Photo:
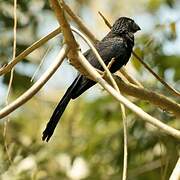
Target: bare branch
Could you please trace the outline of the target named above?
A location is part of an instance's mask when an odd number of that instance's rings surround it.
[[[143,85],[137,80],[132,76],[129,75],[125,67],[123,67],[118,71],[121,72],[122,75],[131,83],[138,86],[143,88]]]
[[[130,83],[129,83],[122,81],[120,77],[114,75],[114,77],[121,92],[127,95],[129,95],[140,99],[143,100],[149,101],[151,103],[157,106],[163,110],[173,113],[175,116],[180,117],[180,105],[175,102],[172,100],[161,94],[151,91],[148,90],[144,88],[139,87]]]
[[[125,83],[121,82],[123,81],[118,80],[118,85],[121,91],[126,94],[129,95],[142,99],[142,100],[146,100],[156,105],[164,110],[170,111],[171,112],[176,115],[179,115],[180,110],[179,105],[178,106],[175,102],[168,99],[164,96],[147,90],[140,88],[136,88],[138,87],[131,85],[133,84]],[[37,48],[60,33],[61,31],[60,27],[59,27],[46,36],[42,38],[38,41],[34,43],[28,48],[15,58],[13,62],[12,60],[11,63],[7,65],[3,71],[0,70],[0,74],[8,72],[11,68],[23,58]],[[76,29],[72,27],[72,30],[77,33]]]
[[[126,180],[127,179],[128,163],[128,137],[127,124],[127,120],[125,108],[124,104],[120,103],[122,113],[123,127],[123,131],[124,137],[123,135],[124,145],[124,150],[123,165],[123,171],[122,180]],[[119,89],[118,90],[119,92]]]
[[[64,45],[53,63],[49,68],[40,78],[35,84],[22,95],[13,102],[9,104],[9,105],[5,107],[1,110],[0,111],[0,119],[6,116],[15,110],[26,102],[34,96],[43,86],[50,78],[55,72],[61,64],[66,56],[68,52],[69,48],[68,49],[67,45]]]
[[[149,66],[149,65],[146,64],[142,59],[143,58],[141,58],[134,52],[132,52],[134,56],[135,58],[136,56],[136,60],[137,58],[149,72],[154,75],[154,77],[160,81],[167,89],[170,89],[168,90],[177,96],[180,96],[180,92],[179,92],[172,87],[165,81],[152,70]]]
[[[80,28],[89,38],[90,39],[91,39],[93,43],[99,42],[98,41],[98,40],[91,32],[87,27],[86,29],[86,26],[81,19],[81,18],[76,15],[70,8],[67,4],[63,3],[63,6],[66,11],[71,18],[77,23],[79,27],[82,27]]]
[[[53,9],[58,21],[61,26],[62,34],[63,32],[65,42],[69,47],[70,50],[69,51],[68,56],[67,54],[69,61],[70,59],[70,63],[82,74],[86,76],[87,75],[87,71],[82,67],[77,59],[77,51],[79,48],[79,46],[77,42],[76,42],[72,32],[70,28],[70,26],[65,17],[63,8],[64,10],[63,4],[64,4],[61,0],[61,6],[58,0],[50,0],[50,1],[52,8]]]
[[[14,4],[13,13],[14,19],[13,36],[13,57],[12,55],[13,59],[14,59],[16,55],[16,50],[17,34],[17,0],[14,0]],[[7,131],[8,124],[10,119],[8,117],[4,122],[4,133],[3,131],[4,144],[5,150],[7,154],[9,162],[10,162],[11,165],[12,163],[12,158],[9,152],[7,141],[6,139]],[[8,86],[7,94],[6,99],[6,105],[8,105],[12,86],[14,75],[14,69],[11,70],[10,78]]]
[[[106,17],[105,19],[105,17],[100,11],[98,12],[100,16],[101,16],[104,21],[104,22],[111,30],[112,26],[107,19]]]

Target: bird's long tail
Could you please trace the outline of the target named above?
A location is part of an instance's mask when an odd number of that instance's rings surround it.
[[[76,85],[78,81],[78,78],[75,79],[75,80],[70,87],[69,87],[64,95],[57,106],[52,115],[48,123],[47,124],[46,128],[43,133],[42,139],[43,141],[47,141],[48,142],[51,137],[52,136],[55,129],[60,119],[68,104],[71,99],[74,88]]]

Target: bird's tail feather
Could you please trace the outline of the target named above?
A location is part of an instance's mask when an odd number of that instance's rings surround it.
[[[42,139],[43,141],[47,141],[48,142],[51,137],[52,136],[55,129],[62,115],[68,104],[71,99],[74,88],[76,85],[78,81],[78,78],[76,78],[74,82],[72,84],[67,90],[63,97],[60,101],[53,113],[48,123],[47,124],[46,128],[43,133]]]

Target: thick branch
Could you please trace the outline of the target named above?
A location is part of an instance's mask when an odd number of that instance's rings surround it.
[[[142,100],[144,100],[148,101],[153,104],[157,106],[166,111],[171,112],[178,117],[180,117],[180,105],[175,102],[172,100],[168,98],[161,94],[156,93],[140,87],[134,85],[123,81],[117,76],[116,75],[115,79],[121,92],[128,95],[138,98]]]
[[[173,101],[170,100],[164,96],[150,91],[141,89],[142,88],[138,88],[129,83],[124,83],[120,80],[118,80],[118,85],[121,91],[126,94],[129,95],[136,97],[140,99],[146,100],[153,104],[154,104],[163,109],[173,113],[173,114],[177,115],[180,110],[178,105]],[[54,37],[60,33],[61,31],[60,27],[59,27],[46,36],[42,38],[38,41],[34,43],[28,48],[25,50],[12,61],[4,68],[0,69],[0,75],[7,72],[11,70],[12,67],[26,56],[46,42]],[[150,98],[152,93],[153,93],[156,95],[152,98]],[[72,27],[72,30],[77,33],[76,29]],[[144,92],[145,90],[146,95],[145,96]],[[157,98],[159,97],[160,95],[160,98]],[[158,97],[156,97],[157,95]]]
[[[68,55],[67,55],[70,62],[76,69],[84,75],[86,76],[86,70],[82,67],[77,59],[77,51],[79,48],[79,46],[75,40],[75,39],[72,32],[70,28],[70,26],[65,17],[63,9],[64,9],[63,4],[64,4],[62,1],[61,6],[58,0],[50,0],[52,8],[53,9],[59,23],[61,27],[62,32],[65,40],[65,42],[69,47],[70,49]]]
[[[70,8],[67,4],[63,3],[63,6],[66,11],[72,19],[76,22],[79,27],[81,27],[80,29],[91,39],[93,43],[99,42],[98,41],[98,40],[88,28],[86,28],[85,24],[83,22],[80,17],[77,16]]]

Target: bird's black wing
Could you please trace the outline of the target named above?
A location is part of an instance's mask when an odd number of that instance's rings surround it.
[[[112,58],[115,58],[115,61],[113,65],[111,66],[110,71],[113,73],[117,71],[119,69],[125,64],[126,64],[129,58],[128,51],[128,50],[122,38],[110,38],[112,39],[107,39],[109,40],[99,42],[96,46],[96,48],[106,65],[110,62]],[[78,86],[75,86],[73,92],[72,99],[75,99],[85,91],[95,84],[97,82],[90,80],[84,76],[82,75],[78,75],[82,77],[79,78]],[[100,70],[103,70],[103,68],[92,51],[93,50],[89,50],[88,53],[85,54],[87,59],[90,63],[91,65]],[[131,55],[131,50],[130,53]]]
[[[124,42],[122,38],[113,37],[115,38],[110,38],[100,42],[96,45],[96,48],[101,57],[107,66],[109,62],[110,62],[112,58],[116,58],[115,59],[119,65],[119,69],[125,63],[124,60],[126,59],[126,55],[128,51],[127,46],[126,48],[126,43]],[[88,53],[88,54],[87,58],[91,65],[100,70],[103,70],[103,67],[101,66],[93,52]]]

